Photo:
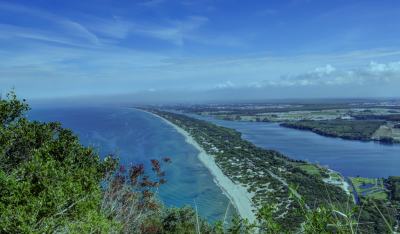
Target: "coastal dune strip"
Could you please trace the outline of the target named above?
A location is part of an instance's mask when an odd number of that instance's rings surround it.
[[[152,113],[146,112],[155,116],[163,120],[167,123],[172,126],[180,133],[185,136],[187,142],[192,145],[200,151],[198,157],[201,162],[210,170],[218,184],[229,197],[235,205],[236,209],[239,214],[243,219],[248,219],[251,223],[256,219],[255,215],[252,209],[256,209],[252,205],[251,199],[254,195],[248,193],[246,188],[242,186],[242,184],[237,183],[236,185],[233,181],[223,174],[222,170],[216,165],[215,161],[214,156],[207,154],[204,150],[192,137],[188,132],[179,127],[175,125],[169,121],[159,116]]]

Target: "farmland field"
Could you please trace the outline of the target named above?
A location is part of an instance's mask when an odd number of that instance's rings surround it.
[[[378,139],[384,137],[400,137],[400,129],[388,127],[388,126],[383,125],[373,134],[372,139],[376,138]]]

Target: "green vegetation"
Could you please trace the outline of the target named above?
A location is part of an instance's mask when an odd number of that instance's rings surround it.
[[[212,118],[224,120],[226,117],[224,116],[211,116]]]
[[[105,230],[119,228],[118,224],[107,218],[107,215],[100,213],[97,206],[101,199],[101,193],[99,183],[106,170],[111,172],[116,165],[113,160],[102,163],[93,148],[79,145],[79,138],[73,135],[71,130],[62,128],[60,122],[52,122],[48,124],[28,121],[24,113],[30,109],[28,105],[17,100],[15,95],[12,91],[12,100],[2,100],[0,107],[1,134],[0,139],[0,231],[11,233],[38,233],[54,231],[88,232],[94,230]]]
[[[359,105],[354,105],[350,106],[347,104],[339,105],[316,104],[318,105],[304,105],[300,107],[275,108],[247,110],[237,110],[234,108],[228,108],[224,110],[230,111],[230,115],[242,115],[249,116],[267,112],[274,113],[296,111],[304,111],[321,112],[325,110],[347,109],[352,108],[358,108],[362,109],[367,108],[382,108],[382,106],[377,106],[373,105],[369,106]],[[185,113],[197,113],[205,111],[210,112],[217,112],[221,109],[213,108],[185,108]],[[400,109],[400,106],[386,106],[383,108],[392,109]],[[287,104],[292,104],[291,102]]]
[[[158,160],[152,159],[152,169],[157,177],[157,181],[149,181],[142,164],[132,166],[128,171],[120,164],[114,154],[110,154],[102,161],[92,147],[84,147],[79,144],[79,138],[69,129],[63,129],[60,122],[45,123],[28,121],[24,113],[30,109],[28,105],[17,100],[13,90],[11,99],[0,101],[0,165],[0,233],[172,233],[254,233],[257,229],[264,233],[288,233],[292,231],[298,231],[300,226],[307,233],[324,233],[328,232],[347,233],[365,233],[388,232],[392,226],[392,216],[375,216],[374,211],[365,211],[380,201],[368,200],[364,201],[364,213],[356,213],[358,208],[348,203],[350,198],[343,193],[339,188],[322,183],[320,179],[305,172],[300,166],[308,167],[307,162],[290,159],[276,151],[260,149],[250,143],[240,139],[241,133],[187,117],[181,118],[170,113],[157,112],[188,130],[199,133],[197,140],[216,143],[225,139],[231,139],[227,145],[240,147],[227,148],[227,153],[217,151],[218,162],[231,178],[240,168],[222,166],[224,156],[232,160],[234,155],[240,160],[253,164],[253,171],[270,170],[291,183],[287,186],[272,176],[256,177],[248,173],[249,189],[263,188],[267,180],[274,193],[268,193],[264,188],[260,194],[268,194],[268,203],[257,196],[256,202],[260,201],[256,214],[259,223],[236,217],[232,220],[233,225],[224,230],[222,220],[210,225],[207,219],[199,217],[197,210],[188,206],[166,208],[157,195],[158,188],[166,182],[164,167]],[[356,222],[358,214],[362,220],[373,222],[366,228]],[[334,201],[324,198],[323,188],[335,195]],[[386,205],[380,202],[377,207],[383,211]],[[171,162],[169,158],[163,158],[165,165]],[[208,150],[215,148],[203,143]],[[290,209],[284,211],[286,204]]]
[[[392,195],[392,201],[398,204],[398,209],[400,209],[400,176],[389,176],[388,180],[387,181],[387,185],[389,190],[391,191]]]
[[[219,103],[184,104],[165,106],[163,106],[164,109],[177,110],[181,110],[185,113],[199,114],[206,113],[216,115],[220,114],[225,115],[228,113],[233,116],[239,115],[244,116],[255,116],[262,113],[275,113],[297,111],[311,111],[316,113],[314,114],[332,113],[336,110],[348,110],[351,108],[356,108],[361,109],[370,108],[400,109],[400,106],[387,105],[382,106],[377,102],[387,102],[387,104],[393,104],[393,100],[373,99],[313,99],[309,100],[303,99],[293,100],[288,99],[286,100],[262,100],[250,102],[242,101]],[[367,105],[363,105],[363,103],[374,103]],[[149,109],[154,107],[145,107]]]
[[[344,139],[361,140],[370,140],[375,131],[383,124],[378,121],[303,121],[295,123],[283,123],[279,125],[281,126],[298,129],[310,130],[320,135],[332,137],[339,137]]]
[[[300,167],[304,170],[309,171],[316,171],[320,168],[316,166],[311,164],[307,164],[303,166]]]
[[[307,173],[311,175],[314,175],[320,178],[329,178],[329,176],[328,172],[325,168],[318,166],[310,164],[306,164],[304,165],[298,166]]]
[[[336,173],[331,173],[331,178],[334,179],[338,179],[342,177],[338,174]]]
[[[24,115],[30,109],[28,105],[16,99],[14,91],[7,95],[8,100],[0,100],[0,107],[0,159],[0,233],[155,233],[210,233],[216,228],[209,224],[208,220],[199,218],[193,208],[187,207],[165,209],[163,205],[152,190],[157,188],[166,181],[160,163],[156,160],[152,160],[153,170],[159,179],[155,182],[148,181],[143,169],[143,165],[136,165],[128,172],[118,164],[118,158],[114,158],[115,154],[111,154],[101,161],[98,154],[94,151],[94,147],[84,147],[79,144],[79,138],[69,129],[62,129],[60,122],[43,123],[35,121],[31,123]],[[169,158],[163,161],[169,164]]]
[[[370,196],[380,200],[388,200],[389,196],[388,196],[387,192],[381,191],[382,192],[378,192],[371,195]]]
[[[253,205],[259,209],[265,204],[272,209],[269,218],[285,230],[293,232],[299,228],[301,223],[307,222],[308,216],[293,211],[301,209],[301,204],[290,196],[293,192],[287,184],[294,184],[298,186],[296,190],[298,195],[302,197],[307,197],[306,204],[310,209],[306,213],[312,216],[314,211],[323,205],[331,211],[338,207],[343,214],[356,205],[352,203],[352,197],[347,195],[339,186],[323,182],[322,175],[329,177],[327,167],[313,165],[305,161],[288,158],[276,150],[267,150],[255,146],[250,142],[241,139],[241,133],[230,129],[184,115],[161,111],[154,109],[143,109],[164,118],[188,132],[206,152],[215,156],[216,163],[221,169],[233,182],[248,185],[248,192],[256,193],[252,199]],[[363,228],[363,233],[375,233],[379,228],[381,218],[374,216],[369,217],[362,208],[357,214],[370,222],[368,228]],[[372,201],[371,202],[363,206],[375,209]],[[276,178],[278,176],[286,182],[284,183]],[[269,206],[273,204],[274,210]]]
[[[397,218],[398,220],[398,214],[397,210],[390,206],[388,206],[386,201],[381,199],[376,198],[371,196],[364,197],[360,197],[360,202],[362,210],[358,215],[358,222],[364,224],[360,226],[360,233],[373,233],[372,230],[374,230],[374,233],[393,233],[393,228],[396,223]]]
[[[388,192],[384,188],[384,184],[383,179],[371,179],[359,177],[349,177],[359,196],[366,196],[374,198],[386,202],[390,202]],[[366,184],[371,184],[374,186],[368,189],[364,189],[358,188],[363,185],[368,185]]]
[[[367,191],[376,189],[378,187],[378,183],[381,184],[381,180],[377,179],[373,179],[358,177],[349,177],[349,178],[352,182],[358,194],[359,193]],[[373,186],[373,187],[366,189],[360,189],[359,187],[367,184],[372,184]],[[381,188],[383,188],[382,186]]]
[[[321,111],[319,112],[311,112],[311,114],[322,115],[332,115],[337,113],[335,112]]]
[[[353,117],[359,120],[376,119],[380,119],[390,121],[400,121],[400,115],[390,114],[392,115],[377,115],[366,114],[362,115],[354,115]]]

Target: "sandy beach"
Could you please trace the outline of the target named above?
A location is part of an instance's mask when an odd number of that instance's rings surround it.
[[[226,176],[224,175],[222,171],[215,163],[214,156],[207,154],[201,146],[192,138],[190,134],[181,128],[173,124],[167,120],[151,113],[146,112],[162,119],[167,123],[174,127],[178,132],[185,136],[187,142],[197,148],[200,152],[198,157],[203,164],[210,170],[218,184],[228,196],[234,204],[240,216],[245,219],[247,218],[250,222],[256,221],[255,213],[251,210],[255,210],[256,208],[252,206],[251,198],[254,196],[254,193],[248,193],[247,188],[242,186],[242,184],[236,183],[236,184]]]

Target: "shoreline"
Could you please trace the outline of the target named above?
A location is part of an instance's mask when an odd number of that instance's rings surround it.
[[[160,118],[173,127],[180,133],[185,137],[185,141],[195,147],[199,152],[198,157],[204,166],[209,169],[214,178],[214,182],[216,182],[217,186],[221,188],[222,192],[228,197],[233,204],[236,209],[238,214],[244,219],[248,219],[251,223],[256,220],[256,216],[252,210],[256,210],[251,201],[251,199],[254,195],[254,193],[247,193],[247,187],[243,187],[240,183],[235,184],[232,180],[228,178],[216,164],[213,156],[206,153],[202,147],[195,141],[189,133],[167,120],[157,115],[141,110],[139,110]],[[134,108],[129,108],[132,109],[138,110]]]

